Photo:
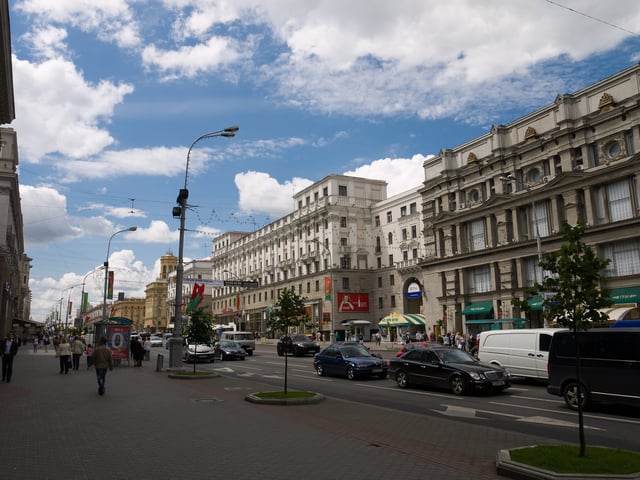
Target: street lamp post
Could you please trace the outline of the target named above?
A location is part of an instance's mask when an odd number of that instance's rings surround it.
[[[329,341],[331,343],[335,342],[335,337],[334,330],[335,332],[334,303],[335,300],[334,295],[334,288],[333,265],[333,260],[332,253],[331,249],[327,247],[324,243],[317,239],[312,239],[311,241],[316,243],[319,245],[328,253],[330,265],[329,264],[330,282],[330,290],[329,294],[330,296],[330,337]]]
[[[194,146],[201,141],[206,139],[218,137],[225,137],[229,138],[234,137],[239,128],[238,126],[232,126],[218,131],[212,132],[202,135],[195,140],[190,146],[187,153],[184,187],[180,190],[176,201],[179,205],[173,208],[173,217],[180,217],[179,238],[179,250],[178,261],[176,269],[176,284],[174,318],[174,335],[170,344],[170,352],[169,364],[171,369],[181,369],[182,351],[182,314],[181,310],[184,266],[183,265],[185,223],[186,219],[187,200],[189,193],[187,188],[188,182],[188,174],[190,158],[190,154]]]
[[[129,231],[133,232],[137,230],[138,226],[134,226],[118,231],[111,235],[109,239],[106,259],[104,263],[105,272],[104,283],[103,300],[102,319],[105,324],[107,321],[107,306],[106,302],[107,298],[108,283],[109,257],[110,247],[112,239],[118,234]]]
[[[510,175],[504,175],[500,177],[501,181],[514,183],[522,188],[524,188],[531,201],[532,215],[532,220],[534,224],[538,259],[538,267],[543,258],[542,252],[540,231],[537,216],[535,200],[529,186],[525,184],[509,174]],[[545,315],[543,315],[543,326],[548,328],[548,323]]]
[[[91,274],[95,272],[95,269],[86,274],[83,279],[82,285],[82,289],[80,303],[80,305],[81,329],[85,322],[84,315],[85,311],[84,308],[84,304],[85,288],[86,278]]]

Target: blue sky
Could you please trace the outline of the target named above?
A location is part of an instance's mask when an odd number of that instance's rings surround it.
[[[201,142],[192,150],[188,184],[192,209],[187,213],[186,260],[210,256],[212,239],[222,231],[257,229],[293,210],[292,194],[331,173],[385,179],[390,196],[421,184],[423,159],[486,133],[495,124],[504,124],[554,101],[556,95],[575,91],[640,61],[640,11],[635,0],[604,2],[597,0],[398,0],[392,3],[375,0],[251,0],[217,1],[197,0],[10,0],[16,120],[10,125],[18,134],[20,162],[19,171],[26,250],[31,259],[32,319],[41,321],[69,297],[77,307],[83,282],[93,304],[102,302],[102,270],[111,234],[135,224],[139,230],[117,235],[111,242],[110,265],[115,272],[115,291],[142,298],[145,285],[157,278],[160,255],[178,252],[178,220],[170,216],[178,191],[184,183],[187,149],[198,136],[236,124],[241,128],[234,139],[217,138]]]

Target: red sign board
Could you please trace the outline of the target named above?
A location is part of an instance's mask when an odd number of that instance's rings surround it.
[[[369,301],[367,293],[342,293],[338,292],[338,312],[369,312]]]

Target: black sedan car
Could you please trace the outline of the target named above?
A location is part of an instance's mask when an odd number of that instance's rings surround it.
[[[223,340],[215,343],[214,348],[215,354],[214,352],[215,357],[221,360],[234,359],[245,360],[246,354],[245,349],[236,342],[231,340]]]
[[[310,340],[307,336],[300,334],[294,334],[281,337],[277,345],[277,355],[282,356],[286,353],[296,356],[300,356],[310,354],[315,354],[319,352],[320,348],[319,344]]]
[[[386,378],[388,369],[385,361],[380,358],[374,356],[363,346],[359,344],[345,344],[338,342],[328,346],[314,356],[313,364],[317,374],[321,376],[326,374],[333,375],[346,376],[349,380],[354,380],[359,377],[367,377],[376,376],[382,378]]]
[[[505,369],[499,366],[482,363],[465,351],[456,348],[432,345],[424,348],[409,351],[402,356],[389,360],[389,371],[399,387],[405,388],[411,385],[420,385],[448,389],[454,394],[459,395],[476,391],[501,391],[511,386],[511,376]]]

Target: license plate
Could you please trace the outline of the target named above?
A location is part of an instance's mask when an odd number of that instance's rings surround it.
[[[494,386],[501,386],[505,385],[505,381],[503,380],[496,380],[498,381],[493,381],[492,384]]]
[[[372,373],[382,373],[383,371],[383,369],[381,368],[374,368],[373,370],[372,368]]]

